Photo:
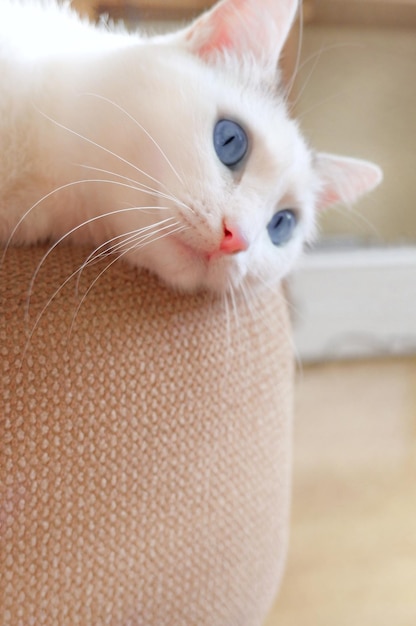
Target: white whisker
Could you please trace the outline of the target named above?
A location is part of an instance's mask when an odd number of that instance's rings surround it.
[[[295,65],[291,78],[286,91],[285,101],[286,105],[291,95],[299,70],[302,51],[303,31],[304,27],[304,23],[303,4],[300,0],[298,8],[299,25],[298,42]]]
[[[35,210],[40,204],[56,194],[64,190],[78,185],[96,183],[117,185],[135,190],[135,187],[126,183],[122,183],[117,181],[113,181],[106,179],[80,179],[82,180],[73,181],[59,186],[46,194],[32,205],[20,218],[12,230],[6,242],[0,262],[1,265],[4,262],[5,256],[14,236],[21,225],[31,212]],[[154,209],[165,208],[161,207],[155,206]],[[134,210],[139,210],[136,206]],[[90,218],[93,220],[97,218]],[[121,211],[125,209],[120,209]]]
[[[233,358],[233,354],[235,342],[233,336],[234,329],[233,328],[230,306],[229,293],[228,289],[225,291],[223,291],[221,297],[224,308],[225,324],[225,334],[226,342],[225,347],[226,353],[226,357],[224,360],[224,374],[228,373],[232,367],[234,361]]]
[[[130,182],[137,187],[132,187],[139,191],[151,195],[165,199],[173,201],[176,205],[184,208],[194,213],[193,209],[191,207],[180,200],[175,196],[171,194],[165,193],[158,190],[126,176],[122,175],[112,171],[84,164],[78,164],[79,167],[90,170],[111,175],[126,181]]]
[[[312,66],[307,77],[303,82],[302,86],[293,102],[291,103],[290,107],[290,111],[294,111],[302,97],[309,85],[311,79],[317,67],[320,60],[321,60],[322,50],[317,54],[315,58]]]
[[[228,291],[230,298],[234,317],[236,325],[236,329],[240,329],[240,320],[239,318],[237,305],[235,292],[234,287],[231,281],[229,279],[228,283],[229,287]]]
[[[253,320],[255,319],[256,311],[255,306],[254,308],[253,303],[254,297],[252,291],[247,283],[243,281],[240,286],[240,289],[246,309]]]
[[[78,305],[74,314],[69,332],[69,336],[71,336],[76,319],[83,304],[91,291],[104,273],[110,269],[119,259],[136,250],[167,236],[184,230],[186,228],[182,225],[179,225],[178,227],[154,238],[150,239],[150,234],[146,242],[139,238],[134,244],[130,246],[120,254],[118,255],[108,264],[105,267],[92,282],[82,297],[80,302]],[[84,265],[79,268],[83,271],[85,269]],[[156,234],[159,232],[164,229],[159,229]]]
[[[383,237],[380,231],[375,224],[370,221],[367,217],[353,207],[348,205],[346,211],[343,207],[335,206],[331,210],[337,213],[341,216],[357,226],[357,228],[364,227],[369,230],[378,242],[383,243]]]
[[[80,229],[97,221],[113,215],[141,210],[136,207],[128,207],[130,208],[119,209],[93,217],[72,228],[55,242],[54,243],[43,256],[38,265],[33,275],[29,286],[26,316],[28,316],[30,307],[30,302],[36,279],[42,267],[50,255],[62,242]],[[161,209],[161,207],[145,207],[149,209],[151,208]],[[168,220],[174,218],[166,218]]]
[[[285,284],[283,278],[277,285],[274,277],[267,280],[260,274],[255,276],[256,281],[260,287],[252,289],[250,285],[246,282],[246,286],[249,290],[253,299],[260,300],[263,291],[276,293],[277,289],[279,293],[279,296],[283,301],[289,312],[290,317],[292,318],[294,314],[298,316],[299,312],[295,305],[285,296]],[[279,322],[280,327],[283,331],[285,336],[288,340],[293,351],[297,362],[301,360],[294,341],[294,336],[289,327],[289,329],[283,326],[281,322]],[[267,316],[260,316],[256,315],[256,323],[261,323],[265,325],[265,327],[269,328],[270,321]]]
[[[38,112],[52,123],[58,127],[62,129],[104,152],[112,156],[123,163],[127,165],[154,182],[159,185],[161,185],[166,188],[166,185],[135,165],[128,160],[122,157],[113,151],[100,144],[80,133],[68,127],[54,119],[42,111],[37,109]]]
[[[22,360],[24,359],[33,336],[37,329],[42,318],[46,311],[53,301],[71,280],[73,280],[77,274],[85,269],[85,262],[70,274],[52,294],[36,318],[28,337],[23,353]],[[88,294],[99,279],[107,269],[108,269],[123,256],[137,248],[137,243],[136,245],[131,246],[120,255],[116,256],[98,275],[88,289],[77,308],[77,313]],[[179,228],[175,228],[167,233],[152,240],[145,241],[140,247],[147,245],[165,236],[184,230],[184,226],[180,224]],[[71,330],[73,326],[73,322],[71,323]]]
[[[97,98],[104,101],[108,103],[119,110],[138,126],[142,131],[152,142],[158,150],[172,170],[177,177],[183,186],[184,182],[171,162],[157,141],[151,135],[142,125],[142,124],[129,113],[125,109],[115,102],[101,95],[92,93],[87,93],[83,95],[85,95]]]
[[[77,279],[76,290],[78,292],[80,279],[84,270],[88,265],[90,267],[95,264],[100,262],[105,257],[116,253],[126,245],[126,244],[151,231],[155,228],[167,223],[172,222],[168,225],[171,227],[176,226],[180,222],[172,223],[175,218],[171,217],[154,224],[118,235],[108,240],[93,250],[79,269],[79,274]],[[116,246],[111,245],[116,241],[120,242]]]
[[[223,299],[225,315],[225,328],[227,343],[227,350],[231,357],[232,341],[231,334],[231,319],[229,303],[228,298],[228,292],[223,292]]]
[[[353,42],[344,42],[342,43],[336,43],[328,45],[323,45],[316,51],[311,54],[305,59],[302,62],[297,69],[297,73],[300,74],[303,69],[312,61],[317,57],[321,57],[325,53],[344,48],[362,48],[366,47],[362,44]]]
[[[322,45],[319,50],[310,55],[301,63],[297,63],[288,94],[290,97],[290,91],[301,72],[311,61],[313,61],[313,65],[306,78],[306,80],[302,80],[302,87],[294,100],[290,104],[290,111],[294,110],[298,104],[306,90],[323,54],[329,52],[343,48],[360,47],[360,48],[364,47],[360,44],[350,43],[337,43],[329,45]],[[286,104],[288,104],[289,96],[286,99]],[[303,30],[303,25],[301,22],[301,27]],[[301,61],[299,57],[297,61]]]
[[[134,249],[137,249],[137,244],[145,242],[149,239],[162,232],[169,231],[164,234],[169,234],[174,231],[170,229],[177,227],[180,223],[176,221],[172,223],[173,218],[169,218],[169,219],[146,228],[126,233],[126,237],[122,236],[108,240],[93,252],[84,264],[84,267],[93,265],[100,262],[105,257],[116,254],[123,250],[133,242],[135,244]],[[117,239],[121,240],[115,245],[109,245],[112,241]],[[108,248],[104,249],[98,254],[97,253],[99,249],[105,246],[109,246]],[[162,227],[160,225],[166,222],[172,222]],[[152,229],[157,228],[156,231]],[[123,256],[124,252],[120,255]]]

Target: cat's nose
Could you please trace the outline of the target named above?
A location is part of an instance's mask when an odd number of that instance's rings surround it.
[[[248,249],[249,243],[246,237],[236,225],[231,225],[224,221],[223,226],[223,236],[220,245],[220,251],[226,254],[235,254],[243,251]]]

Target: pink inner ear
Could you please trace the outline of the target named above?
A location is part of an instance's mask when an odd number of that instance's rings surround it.
[[[233,43],[229,33],[226,29],[224,24],[222,27],[217,28],[217,30],[212,38],[201,46],[198,51],[199,56],[203,58],[210,56],[213,52],[227,49],[228,48],[232,48]]]
[[[214,52],[232,48],[235,43],[233,40],[233,30],[232,26],[233,20],[240,9],[241,5],[244,5],[246,0],[233,0],[233,1],[214,8],[206,17],[201,19],[196,25],[195,30],[190,32],[187,39],[199,39],[200,43],[197,49],[197,54],[204,59]]]
[[[239,59],[247,55],[258,60],[269,68],[276,64],[297,10],[298,0],[222,0],[192,25],[186,35],[187,43],[192,52],[207,61],[221,51],[228,51]]]
[[[323,209],[338,203],[341,199],[339,193],[334,189],[329,188],[325,188],[319,196],[318,203],[318,209]]]
[[[316,166],[317,172],[322,184],[322,188],[318,196],[317,206],[320,210],[340,202],[347,204],[355,202],[362,195],[370,191],[382,181],[382,173],[379,167],[372,163],[362,160],[321,153],[317,155]]]

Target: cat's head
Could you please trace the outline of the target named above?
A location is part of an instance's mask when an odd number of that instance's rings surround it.
[[[171,202],[171,213],[178,225],[176,233],[149,246],[152,257],[150,264],[169,284],[184,289],[209,288],[220,292],[244,284],[270,283],[281,278],[291,269],[305,242],[313,238],[316,211],[340,201],[349,203],[378,184],[381,179],[380,168],[368,162],[316,153],[305,142],[296,123],[289,118],[277,66],[285,42],[297,10],[297,0],[223,0],[185,30],[161,40],[160,46],[181,60],[181,87],[175,86],[176,77],[172,76],[172,95],[166,94],[170,123],[164,130],[164,145],[171,162],[163,161],[165,188],[181,202]]]

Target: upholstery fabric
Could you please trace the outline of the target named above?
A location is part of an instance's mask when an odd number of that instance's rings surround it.
[[[9,249],[0,269],[0,416],[1,420],[0,505],[0,623],[4,626],[36,625],[255,626],[262,623],[279,586],[287,547],[290,488],[293,362],[287,311],[281,289],[262,293],[248,304],[238,298],[226,311],[223,300],[209,294],[185,295],[173,293],[146,272],[139,272],[118,261],[103,272],[110,259],[76,273],[89,254],[88,249],[61,246],[49,255],[35,277],[35,271],[47,248]]]

